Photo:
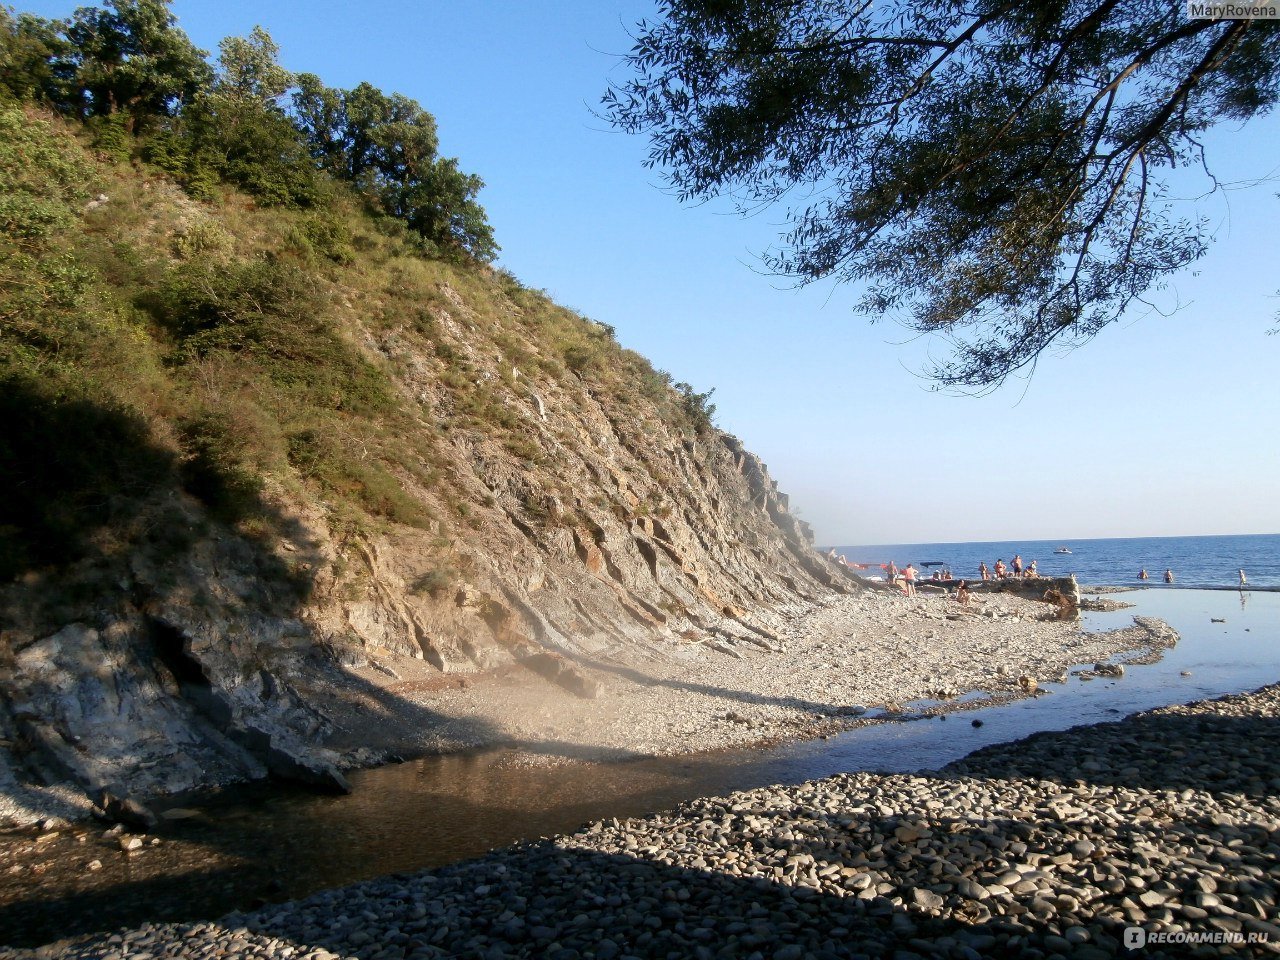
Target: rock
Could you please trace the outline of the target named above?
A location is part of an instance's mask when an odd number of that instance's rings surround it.
[[[120,849],[125,852],[132,852],[141,849],[144,844],[143,838],[132,835],[124,835],[119,837],[118,844]]]
[[[1074,856],[1079,859],[1084,859],[1090,857],[1096,849],[1095,844],[1087,839],[1080,839],[1072,843],[1069,849]]]
[[[112,787],[99,790],[94,800],[102,818],[142,832],[150,831],[156,825],[156,817],[147,806],[133,798],[119,794]]]
[[[923,888],[916,888],[912,895],[914,903],[919,907],[923,909],[933,911],[940,910],[944,903],[943,898],[937,894]]]
[[[930,835],[929,831],[915,826],[908,826],[904,825],[896,828],[894,832],[896,839],[901,843],[912,843],[925,837]]]
[[[350,784],[338,770],[333,762],[321,756],[285,748],[272,743],[268,748],[265,757],[267,768],[273,775],[281,779],[298,783],[325,791],[345,794],[351,792]]]
[[[565,659],[547,652],[537,652],[525,657],[520,661],[522,665],[580,697],[587,699],[595,699],[599,693],[599,683]]]
[[[201,811],[189,808],[173,807],[160,812],[159,817],[165,820],[172,821],[178,821],[190,819],[201,816]]]

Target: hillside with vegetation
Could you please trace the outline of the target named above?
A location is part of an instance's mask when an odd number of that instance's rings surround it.
[[[49,783],[146,795],[271,774],[341,786],[340,767],[379,759],[401,725],[430,724],[427,713],[395,709],[403,663],[442,677],[508,668],[585,697],[595,692],[588,660],[645,645],[770,643],[770,619],[851,582],[819,556],[759,460],[714,426],[709,398],[616,343],[612,329],[564,308],[491,264],[499,248],[477,199],[482,181],[440,154],[434,118],[413,100],[363,84],[346,91],[283,70],[266,32],[225,40],[212,63],[177,27],[162,0],[121,0],[58,22],[0,10],[0,605],[0,788],[11,795]],[[363,745],[338,736],[368,702],[382,707],[383,733]]]

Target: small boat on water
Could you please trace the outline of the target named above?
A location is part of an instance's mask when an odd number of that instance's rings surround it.
[[[1065,546],[1058,546],[1054,551],[1055,554],[1071,554],[1072,550]]]

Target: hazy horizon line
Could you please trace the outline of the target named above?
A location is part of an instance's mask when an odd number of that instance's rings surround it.
[[[902,546],[930,546],[978,544],[1055,543],[1069,546],[1072,542],[1165,539],[1200,539],[1230,537],[1257,537],[1280,536],[1280,532],[1258,532],[1254,533],[1182,534],[1138,535],[1111,537],[1025,537],[979,540],[899,541],[890,541],[844,544],[833,541],[822,544],[819,549],[863,547]]]

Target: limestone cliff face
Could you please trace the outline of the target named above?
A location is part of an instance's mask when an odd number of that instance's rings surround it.
[[[356,668],[395,674],[397,661],[418,660],[443,677],[506,668],[582,697],[595,695],[594,664],[625,658],[638,648],[706,639],[716,644],[771,644],[777,616],[855,583],[813,551],[807,525],[795,518],[762,464],[738,439],[681,415],[669,385],[631,384],[624,372],[587,364],[577,370],[548,361],[545,334],[516,300],[499,294],[479,305],[443,279],[412,323],[403,302],[360,304],[338,279],[327,291],[354,347],[386,373],[412,423],[430,440],[431,471],[393,468],[402,492],[434,519],[425,524],[346,524],[316,488],[271,475],[265,488],[285,535],[261,537],[211,520],[203,504],[178,488],[155,494],[137,505],[138,537],[113,552],[57,570],[35,571],[1,588],[0,790],[18,794],[30,783],[67,783],[84,792],[168,793],[271,774],[340,788],[342,767],[379,759],[377,751],[330,748],[337,718],[359,697],[385,697]],[[463,416],[459,397],[484,396],[485,416]],[[400,723],[430,724],[430,714],[406,710]],[[351,457],[380,455],[352,446]]]

